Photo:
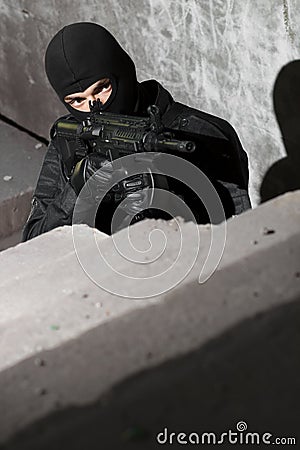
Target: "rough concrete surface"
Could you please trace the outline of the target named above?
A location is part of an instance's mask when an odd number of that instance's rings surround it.
[[[155,77],[169,89],[177,100],[229,120],[235,127],[250,158],[250,191],[253,204],[257,204],[259,199],[258,191],[263,175],[271,165],[285,154],[273,112],[272,93],[275,80],[280,68],[289,61],[299,57],[300,39],[300,4],[298,0],[213,0],[207,1],[187,0],[101,0],[101,7],[98,0],[83,2],[79,0],[45,0],[41,1],[21,0],[0,0],[1,19],[0,26],[0,64],[2,68],[2,82],[0,88],[2,101],[1,112],[31,130],[46,137],[51,124],[58,115],[66,112],[47,82],[43,67],[45,49],[52,36],[64,25],[79,21],[92,21],[107,27],[135,60],[139,81]]]
[[[35,139],[7,124],[0,122],[0,249],[3,249],[8,242],[7,238],[14,234],[15,238],[23,226],[28,216],[30,209],[30,203],[36,184],[43,158],[46,150],[45,146]],[[13,244],[17,241],[13,238]]]
[[[155,435],[167,426],[172,431],[226,431],[241,420],[246,421],[252,432],[269,432],[276,436],[297,436],[299,420],[299,343],[300,261],[300,191],[285,195],[230,220],[228,224],[225,252],[218,270],[206,283],[199,285],[198,276],[210,243],[210,227],[198,226],[201,233],[201,246],[196,264],[188,275],[177,287],[150,300],[123,299],[103,291],[90,280],[79,264],[73,247],[71,227],[59,228],[1,253],[1,357],[0,387],[2,408],[6,412],[0,424],[2,443],[21,429],[25,432],[2,448],[19,449],[156,448]],[[92,252],[89,238],[92,234],[104,255],[114,254],[113,239],[85,226],[76,226],[87,247],[87,253]],[[169,237],[167,249],[155,268],[164,268],[165,261],[172,261],[178,231],[171,223],[159,221],[156,225]],[[147,238],[156,221],[148,220],[133,226],[137,247]],[[192,223],[180,223],[184,244],[191,250]],[[115,258],[114,270],[123,271],[129,263]],[[137,266],[136,273],[151,276],[152,264],[147,269]],[[104,275],[114,284],[115,274],[106,270]],[[127,233],[124,229],[119,234],[124,240]],[[178,266],[173,275],[181,272]],[[160,239],[154,238],[153,245]]]

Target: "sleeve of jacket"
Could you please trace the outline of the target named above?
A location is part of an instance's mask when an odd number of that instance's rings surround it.
[[[197,111],[197,115],[206,121],[218,127],[221,132],[229,139],[231,149],[230,153],[233,159],[235,170],[235,181],[229,179],[225,176],[218,180],[229,193],[234,204],[234,214],[237,215],[251,208],[251,203],[248,190],[249,178],[249,173],[248,158],[247,154],[243,148],[238,136],[235,130],[231,124],[225,120],[220,118],[203,112]]]
[[[23,229],[22,243],[41,234],[63,225],[71,225],[72,221],[72,216],[77,197],[75,192],[68,179],[65,173],[64,164],[60,154],[55,146],[53,141],[51,141],[44,159],[39,176],[36,188],[33,197],[31,210],[26,223]]]
[[[248,156],[246,152],[243,148],[239,138],[235,130],[231,124],[223,119],[219,118],[218,119],[221,124],[223,128],[230,140],[232,145],[235,150],[237,157],[239,161],[239,165],[241,172],[241,187],[242,187],[248,190],[249,178],[249,165]]]
[[[249,164],[248,157],[246,152],[243,148],[239,138],[235,130],[230,123],[222,119],[218,119],[222,124],[223,128],[230,140],[233,149],[236,156],[237,168],[240,172],[240,180],[239,184],[222,181],[222,183],[229,191],[234,202],[235,208],[235,214],[239,214],[248,209],[251,209],[252,206],[249,194]]]
[[[248,191],[249,173],[247,154],[243,148],[236,132],[232,126],[225,120],[202,111],[192,108],[180,103],[174,102],[163,118],[167,127],[173,128],[197,136],[206,137],[207,163],[210,180],[214,182],[220,189],[219,195],[223,192],[228,215],[226,217],[239,214],[252,207]],[[224,138],[227,143],[217,145],[220,152],[220,156],[227,159],[221,161],[219,157],[216,160],[216,153],[210,155],[210,138],[217,138],[220,144]],[[195,154],[194,163],[201,169],[203,166],[203,162],[197,160],[197,154]]]

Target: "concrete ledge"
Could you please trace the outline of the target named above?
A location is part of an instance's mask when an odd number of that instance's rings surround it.
[[[0,228],[0,249],[2,250],[5,246],[6,239],[21,230],[28,216],[31,206],[30,204],[42,163],[46,150],[45,146],[25,133],[18,130],[10,125],[0,122]]]
[[[29,188],[27,192],[22,192],[22,191],[15,196],[2,201],[0,204],[0,208],[1,226],[0,231],[1,247],[4,247],[4,238],[7,238],[21,230],[26,221],[30,211],[31,205],[31,201],[34,190],[33,188]]]
[[[199,266],[210,243],[208,227],[201,227],[201,250],[195,267],[178,287],[151,300],[120,299],[99,289],[86,275],[78,263],[73,246],[71,226],[58,229],[1,253],[1,330],[2,334],[0,388],[6,413],[1,422],[1,442],[27,426],[27,431],[5,449],[94,448],[99,439],[106,448],[127,448],[126,428],[139,424],[153,437],[144,440],[139,448],[155,448],[153,435],[165,426],[182,428],[205,424],[218,430],[232,429],[239,420],[249,420],[252,431],[289,432],[291,436],[298,432],[299,407],[294,395],[300,387],[295,349],[299,347],[300,257],[300,191],[285,195],[228,221],[228,236],[224,256],[217,272],[204,284],[198,285]],[[94,234],[102,252],[113,252],[112,238],[81,225],[79,229],[83,235]],[[153,228],[154,220],[133,225],[138,242]],[[176,229],[168,222],[159,222],[159,227],[175,240]],[[181,232],[188,238],[194,224],[181,224]],[[125,378],[149,369],[131,381]],[[167,252],[162,263],[173,254]],[[119,384],[117,391],[109,391]]]

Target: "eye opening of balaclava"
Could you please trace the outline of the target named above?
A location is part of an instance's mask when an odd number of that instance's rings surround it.
[[[67,95],[84,91],[90,86],[99,80],[105,78],[109,78],[112,85],[112,93],[101,109],[105,111],[123,114],[133,114],[138,100],[138,85],[135,66],[132,60],[115,39],[110,32],[98,24],[86,22],[79,22],[64,27],[53,37],[47,48],[45,56],[45,70],[50,83],[65,106],[72,115],[80,121],[85,119],[90,113],[77,110],[63,100]]]

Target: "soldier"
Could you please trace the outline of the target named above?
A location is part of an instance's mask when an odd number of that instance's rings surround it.
[[[115,39],[106,29],[97,24],[82,22],[66,26],[57,33],[50,42],[46,51],[45,62],[46,73],[51,84],[70,114],[64,118],[75,118],[79,123],[88,117],[90,110],[90,102],[100,99],[102,111],[139,116],[147,116],[147,106],[154,104],[159,107],[162,117],[162,122],[170,128],[178,130],[183,129],[197,145],[196,151],[189,157],[191,162],[199,167],[207,175],[219,194],[227,218],[239,214],[251,207],[248,192],[248,159],[232,126],[224,120],[174,101],[170,93],[156,80],[137,82],[135,66],[132,60]],[[41,170],[33,198],[31,211],[23,232],[23,242],[61,225],[71,225],[73,211],[77,197],[87,180],[102,167],[98,180],[100,189],[104,190],[111,178],[111,165],[98,153],[91,153],[73,165],[72,170],[68,171],[59,146],[56,140],[56,122],[50,132],[51,140]],[[161,178],[162,186],[181,196],[194,213],[198,223],[208,223],[209,218],[202,202],[196,196],[193,191],[179,181],[166,177],[165,183]],[[113,202],[104,202],[97,212],[96,227],[103,232],[111,234],[111,219],[114,209]],[[141,190],[126,196],[126,206],[129,212],[137,213],[143,209],[145,198]]]

